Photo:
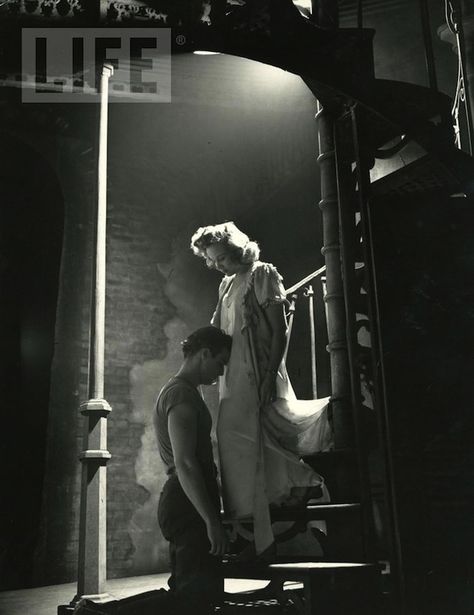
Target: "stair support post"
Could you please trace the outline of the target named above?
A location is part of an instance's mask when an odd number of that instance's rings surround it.
[[[380,325],[378,291],[376,283],[373,233],[369,211],[370,185],[370,155],[366,145],[362,145],[362,134],[367,135],[369,130],[364,112],[356,104],[351,107],[351,124],[357,186],[358,208],[361,217],[363,258],[365,263],[368,301],[368,316],[370,324],[371,352],[374,371],[375,404],[377,409],[378,429],[381,445],[385,478],[384,485],[384,497],[386,504],[386,520],[388,528],[391,574],[396,605],[402,614],[406,611],[405,596],[405,582],[403,570],[396,496],[394,480],[394,458],[390,425],[390,418],[388,414],[385,382],[383,366],[383,353],[380,344]]]
[[[348,359],[355,446],[358,470],[359,488],[362,516],[362,546],[365,558],[369,560],[373,558],[373,535],[372,526],[370,484],[367,457],[367,443],[363,428],[362,411],[362,400],[360,375],[357,364],[358,348],[355,301],[357,293],[357,286],[355,277],[356,257],[356,204],[357,200],[356,185],[351,166],[354,155],[354,148],[351,138],[347,139],[347,124],[352,122],[352,114],[349,108],[344,115],[335,122],[335,155],[337,171],[339,216],[341,244],[341,257],[342,277],[346,315],[346,335],[348,351]]]
[[[321,251],[325,258],[326,272],[326,294],[324,299],[327,307],[328,347],[330,356],[332,403],[332,418],[336,449],[350,448],[353,443],[353,432],[350,405],[350,381],[347,348],[345,307],[341,266],[341,255],[336,166],[334,136],[334,119],[331,113],[322,107],[317,114],[319,150],[318,162],[320,170],[321,184],[321,199],[319,205],[322,214],[323,232],[323,247]]]

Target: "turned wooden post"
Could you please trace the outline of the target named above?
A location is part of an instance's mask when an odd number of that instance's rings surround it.
[[[337,171],[335,155],[334,132],[334,121],[330,113],[321,108],[317,114],[318,125],[319,153],[318,161],[321,178],[321,199],[319,205],[322,213],[323,231],[323,244],[322,252],[325,258],[326,270],[326,289],[325,300],[327,312],[328,348],[330,355],[333,424],[336,450],[353,446],[353,431],[350,404],[350,378],[347,349],[345,304],[342,279],[340,235],[338,203]]]

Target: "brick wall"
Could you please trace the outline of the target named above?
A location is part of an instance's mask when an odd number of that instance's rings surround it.
[[[136,574],[132,567],[135,548],[132,541],[131,521],[134,514],[150,497],[150,492],[137,481],[135,463],[140,451],[147,417],[151,417],[152,407],[135,410],[130,395],[130,373],[134,367],[165,356],[167,339],[162,325],[173,317],[175,309],[163,292],[163,279],[156,267],[161,247],[157,245],[156,238],[159,222],[145,203],[130,202],[130,194],[125,194],[114,183],[111,187],[109,198],[108,230],[106,321],[106,348],[105,395],[113,410],[108,421],[108,441],[112,458],[108,465],[108,507],[107,512],[108,534],[108,577],[117,577]]]

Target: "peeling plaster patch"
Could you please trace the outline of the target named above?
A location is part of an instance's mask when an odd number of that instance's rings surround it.
[[[135,365],[130,372],[131,395],[133,419],[144,424],[144,431],[141,441],[141,447],[136,461],[135,468],[138,484],[143,486],[150,494],[149,500],[135,511],[128,529],[135,548],[134,559],[134,574],[149,572],[151,561],[159,572],[169,569],[167,543],[162,536],[157,523],[157,507],[160,492],[166,480],[166,475],[158,453],[153,422],[153,413],[158,392],[178,368],[181,362],[180,342],[187,332],[186,324],[180,318],[174,318],[164,326],[165,333],[168,339],[166,355],[163,360],[149,361],[141,365]]]
[[[160,492],[166,480],[166,475],[158,452],[153,422],[153,415],[157,396],[161,388],[181,365],[182,357],[180,342],[195,328],[209,324],[215,299],[215,290],[209,284],[209,273],[196,258],[191,258],[182,250],[178,250],[167,264],[157,264],[158,270],[165,279],[164,292],[176,308],[176,316],[162,324],[167,341],[165,357],[160,360],[152,360],[133,366],[130,372],[130,391],[133,420],[144,425],[140,448],[135,465],[137,483],[149,492],[150,497],[142,506],[138,505],[129,525],[128,531],[134,546],[133,573],[138,574],[169,570],[168,555],[168,544],[162,536],[157,523],[157,508]],[[215,415],[216,403],[216,389],[207,387],[204,393],[206,401]]]

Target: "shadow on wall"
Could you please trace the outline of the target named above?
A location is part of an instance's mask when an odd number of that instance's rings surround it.
[[[0,395],[2,402],[2,435],[0,447],[0,482],[4,495],[1,512],[0,547],[0,588],[7,589],[30,587],[32,583],[34,553],[39,544],[43,490],[43,473],[45,468],[48,413],[53,355],[55,347],[56,308],[59,290],[58,281],[61,257],[64,216],[64,201],[56,175],[44,156],[25,142],[3,133],[0,151],[0,184],[3,188],[0,206],[0,286],[2,297],[0,304],[0,337],[2,345],[0,376]]]
[[[156,514],[159,496],[167,477],[158,454],[153,422],[153,415],[157,396],[160,389],[176,371],[181,364],[182,356],[180,342],[194,329],[208,324],[213,311],[219,278],[216,273],[213,285],[213,278],[200,261],[189,252],[189,234],[187,231],[176,239],[169,262],[157,264],[158,273],[164,278],[164,292],[176,309],[176,314],[163,325],[167,340],[167,350],[163,359],[147,361],[132,368],[130,374],[130,387],[134,421],[142,422],[144,426],[140,449],[135,466],[137,483],[146,489],[150,496],[144,504],[137,509],[131,520],[128,530],[134,546],[133,568],[134,574],[148,573],[152,570],[165,571],[169,569],[167,543],[162,536],[157,524]],[[204,394],[214,418],[217,410],[217,387],[206,387]]]

